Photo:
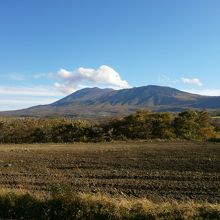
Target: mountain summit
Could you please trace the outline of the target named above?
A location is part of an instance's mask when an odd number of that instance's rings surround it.
[[[220,97],[203,96],[189,93],[168,87],[149,85],[150,86],[137,87],[119,90],[94,88],[87,88],[79,90],[58,101],[48,105],[37,106],[26,109],[16,111],[2,112],[1,115],[24,116],[44,117],[67,116],[71,117],[94,118],[108,116],[123,115],[132,113],[140,109],[148,109],[154,111],[168,111],[177,112],[182,111],[188,108],[215,110],[220,109]]]

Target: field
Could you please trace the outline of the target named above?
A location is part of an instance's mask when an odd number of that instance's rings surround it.
[[[133,198],[147,198],[154,202],[174,200],[180,201],[192,200],[200,202],[220,203],[220,144],[215,143],[197,142],[158,142],[145,142],[138,142],[94,143],[83,144],[83,143],[68,144],[2,145],[0,147],[0,187],[5,189],[12,190],[16,189],[34,192],[48,192],[55,188],[87,193],[96,193],[100,192],[112,196],[129,196]]]

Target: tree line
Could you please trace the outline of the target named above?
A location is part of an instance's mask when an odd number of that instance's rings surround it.
[[[198,140],[218,139],[218,133],[213,123],[209,114],[205,111],[198,111],[188,110],[178,114],[168,113],[154,113],[144,110],[140,110],[134,114],[118,119],[112,119],[105,122],[98,122],[86,120],[60,119],[44,119],[24,118],[4,119],[0,119],[0,143],[45,143],[52,142],[57,143],[80,142],[96,142],[118,140],[135,140],[142,139],[146,140],[151,139],[175,139]]]

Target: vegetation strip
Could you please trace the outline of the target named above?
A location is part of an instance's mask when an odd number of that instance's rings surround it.
[[[100,142],[116,140],[135,140],[142,139],[146,140],[155,139],[175,139],[198,140],[207,140],[220,141],[220,125],[217,119],[212,119],[206,111],[195,111],[189,110],[178,114],[166,113],[152,113],[148,111],[139,111],[134,114],[122,118],[105,120],[105,122],[99,122],[84,120],[60,119],[44,119],[22,118],[2,118],[0,121],[0,143],[60,143],[83,142]]]
[[[57,194],[47,198],[27,193],[21,194],[11,193],[0,194],[0,219],[57,219],[55,220],[64,219],[150,219],[154,220],[183,219],[189,220],[192,219],[220,219],[220,204],[198,203],[191,201],[179,203],[175,201],[171,202],[154,203],[146,199],[139,199],[124,197],[111,197],[107,195],[99,194],[85,194],[81,193],[77,194]]]

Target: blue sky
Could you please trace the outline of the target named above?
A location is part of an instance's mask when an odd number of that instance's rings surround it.
[[[153,84],[175,87],[182,90],[209,95],[220,95],[220,0],[91,0],[0,0],[0,110],[18,109],[39,104],[50,103],[80,88],[91,86],[123,88]]]

